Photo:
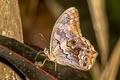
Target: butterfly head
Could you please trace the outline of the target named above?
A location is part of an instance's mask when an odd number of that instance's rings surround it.
[[[68,41],[67,46],[70,48],[68,49],[71,53],[71,56],[73,56],[73,62],[71,62],[75,64],[72,65],[70,65],[78,69],[84,70],[88,70],[91,69],[91,68],[95,62],[96,58],[98,54],[95,50],[94,48],[88,40],[83,37],[80,37],[80,39],[75,39],[75,38]]]

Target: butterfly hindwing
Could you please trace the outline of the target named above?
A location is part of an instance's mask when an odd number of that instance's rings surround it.
[[[81,31],[80,28],[79,15],[77,9],[73,7],[72,7],[68,9],[59,17],[54,26],[53,29],[51,37],[50,46],[50,50],[49,55],[47,55],[50,60],[60,64],[70,66],[77,69],[84,70],[89,70],[91,68],[95,61],[97,54],[97,53],[94,48],[86,38],[82,37]]]

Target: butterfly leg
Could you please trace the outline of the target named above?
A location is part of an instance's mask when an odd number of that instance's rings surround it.
[[[44,66],[45,62],[46,62],[47,58],[42,62],[40,62],[36,61],[35,64],[36,65],[40,67]]]
[[[48,59],[46,58],[43,62],[41,66],[45,66],[44,65]]]
[[[36,65],[40,67],[44,66],[44,65],[48,59],[46,57],[45,59],[42,63],[40,62],[35,62]]]
[[[42,62],[38,62],[37,59],[38,55],[39,55],[45,51],[39,51],[36,56],[35,55],[34,61],[36,65],[41,67],[44,66],[45,62],[49,59],[45,58],[46,59]],[[44,56],[45,56],[45,55],[44,54]]]
[[[38,53],[35,58],[35,64],[41,67],[44,66],[45,62],[48,60],[49,62],[49,59],[48,58],[44,58],[46,59],[42,62],[37,62],[36,60],[39,54],[44,53],[42,52],[46,53],[43,55],[49,57],[49,49],[45,48],[44,51],[42,51],[38,52]]]
[[[55,73],[57,69],[57,63],[55,61]]]
[[[35,63],[39,54],[43,53],[43,51],[39,51],[35,57],[34,60]]]

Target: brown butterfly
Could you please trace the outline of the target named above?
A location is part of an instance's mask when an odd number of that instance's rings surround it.
[[[44,51],[46,55],[47,55],[50,60],[62,65],[66,65],[72,67],[76,69],[84,70],[88,70],[92,67],[95,62],[96,58],[98,54],[95,50],[94,48],[88,40],[82,36],[80,29],[79,17],[78,10],[76,8],[72,7],[68,9],[58,18],[58,19],[54,26],[51,37],[50,46],[50,50],[45,49]]]

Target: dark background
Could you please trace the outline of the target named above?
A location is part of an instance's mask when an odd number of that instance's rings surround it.
[[[83,36],[84,36],[94,45],[95,49],[99,52],[98,46],[96,40],[96,39],[90,14],[88,6],[87,0],[19,0],[19,3],[21,16],[23,28],[24,38],[24,42],[28,44],[36,45],[37,46],[44,49],[45,47],[49,47],[49,43],[52,30],[52,29],[54,25],[56,20],[62,12],[70,7],[74,6],[75,7],[79,10],[80,21],[80,25]],[[109,43],[110,53],[114,47],[114,45],[117,41],[120,36],[120,0],[106,0],[106,13],[108,18],[109,28],[109,36],[110,38]],[[117,79],[120,79],[119,74],[117,77]],[[120,74],[120,70],[119,68],[119,73],[117,73]]]

